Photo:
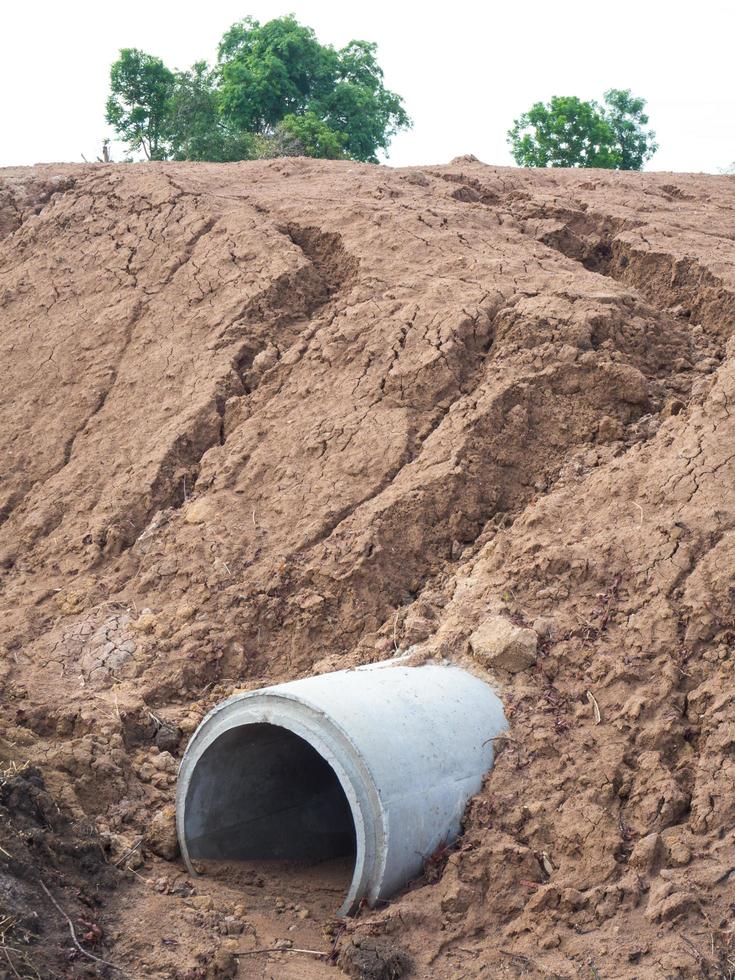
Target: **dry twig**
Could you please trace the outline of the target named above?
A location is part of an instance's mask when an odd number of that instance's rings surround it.
[[[587,691],[586,695],[588,702],[592,705],[595,723],[600,725],[601,721],[601,714],[598,702],[594,696],[591,691]]]
[[[124,972],[121,968],[110,962],[91,953],[83,948],[79,942],[71,919],[54,898],[49,890],[39,877],[39,884],[52,903],[58,911],[67,921],[73,943],[82,955],[94,961],[107,966],[115,970],[124,976]]]
[[[269,948],[263,948],[247,951],[237,952],[233,954],[238,957],[244,957],[257,954],[270,953],[298,953],[327,958],[329,955],[327,952],[294,947],[273,947]]]
[[[9,965],[14,975],[21,980],[22,980],[13,963],[9,951],[9,947],[3,945],[1,948],[3,949]]]
[[[145,839],[142,836],[138,841],[115,862],[113,866],[118,867],[129,859],[141,845]]]

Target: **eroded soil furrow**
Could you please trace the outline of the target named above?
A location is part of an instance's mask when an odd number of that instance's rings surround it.
[[[665,317],[677,316],[701,324],[716,340],[726,341],[733,331],[735,322],[735,294],[726,288],[724,281],[693,257],[673,254],[646,239],[646,228],[640,220],[628,221],[613,218],[587,210],[571,217],[565,212],[555,216],[553,209],[544,208],[538,216],[545,221],[558,219],[564,222],[560,228],[534,235],[538,240],[580,263],[590,271],[613,279],[636,290],[646,303]],[[529,208],[524,207],[524,218],[528,217]]]

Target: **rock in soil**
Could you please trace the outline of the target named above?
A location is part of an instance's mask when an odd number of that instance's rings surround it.
[[[152,819],[145,841],[146,846],[155,854],[168,861],[172,861],[179,855],[179,847],[176,826],[176,814],[174,805],[166,805]]]
[[[470,637],[470,645],[473,657],[482,665],[490,670],[499,669],[516,673],[535,664],[537,653],[538,635],[534,630],[517,626],[501,616],[493,616],[483,621]]]

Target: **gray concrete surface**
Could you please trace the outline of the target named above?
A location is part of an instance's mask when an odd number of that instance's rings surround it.
[[[314,860],[354,853],[354,876],[340,913],[349,914],[364,897],[370,905],[388,897],[422,871],[423,863],[437,848],[456,839],[467,800],[477,792],[493,761],[493,738],[508,728],[500,699],[486,683],[458,667],[435,665],[409,667],[396,660],[347,671],[334,672],[237,695],[212,709],[194,734],[182,760],[177,793],[177,825],[183,856],[191,871],[193,859],[241,860],[271,858]]]

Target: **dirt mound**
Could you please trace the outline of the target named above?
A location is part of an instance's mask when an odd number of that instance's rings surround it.
[[[107,956],[136,977],[269,976],[391,976],[722,977],[733,972],[734,837],[735,443],[735,181],[730,177],[497,169],[463,156],[445,167],[406,170],[302,160],[227,165],[63,166],[0,173],[0,414],[1,720],[13,763],[39,765],[51,793],[79,824],[93,823],[128,876],[105,903]],[[538,657],[495,673],[512,724],[484,790],[469,807],[462,842],[389,906],[343,925],[327,921],[326,902],[287,901],[255,883],[245,895],[221,882],[192,881],[160,856],[179,754],[204,711],[233,690],[382,658],[397,650],[472,663],[471,635],[494,616],[537,632]],[[328,953],[341,966],[286,950],[284,943]]]

